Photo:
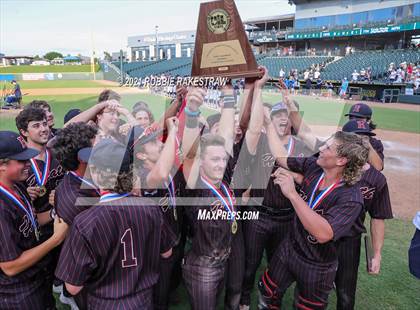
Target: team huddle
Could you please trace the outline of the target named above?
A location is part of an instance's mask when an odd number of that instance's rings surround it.
[[[174,99],[160,119],[155,119],[147,102],[136,102],[131,112],[122,105],[120,96],[112,90],[103,90],[94,106],[84,111],[73,109],[66,114],[63,129],[54,129],[54,116],[47,101],[32,101],[16,117],[17,131],[0,131],[0,309],[56,309],[53,290],[76,309],[169,309],[178,286],[185,285],[191,309],[249,309],[253,290],[258,289],[258,309],[281,309],[283,296],[290,285],[295,282],[294,305],[297,309],[325,309],[332,289],[337,292],[337,309],[354,309],[362,234],[366,232],[364,222],[367,211],[371,218],[372,257],[367,271],[372,274],[379,274],[384,236],[384,220],[392,217],[387,181],[382,173],[384,156],[382,142],[375,138],[372,110],[367,104],[354,104],[347,115],[349,119],[342,129],[327,139],[318,138],[303,121],[297,102],[290,98],[287,90],[282,90],[282,102],[272,105],[263,102],[262,94],[269,72],[261,66],[262,78],[245,81],[243,94],[239,98],[231,85],[220,89],[219,112],[205,119],[200,113],[207,91],[199,88],[178,88]],[[265,253],[268,265],[262,274],[256,274]],[[251,213],[259,215],[251,218],[244,215]]]

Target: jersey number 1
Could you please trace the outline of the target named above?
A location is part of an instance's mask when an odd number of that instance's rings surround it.
[[[121,243],[123,247],[124,254],[124,258],[122,261],[122,267],[125,268],[137,266],[137,259],[134,255],[134,251],[133,242],[132,232],[131,228],[128,228],[124,233],[121,239]]]

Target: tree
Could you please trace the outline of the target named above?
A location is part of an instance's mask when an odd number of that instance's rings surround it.
[[[52,51],[53,52],[48,52],[48,53],[44,55],[44,58],[51,61],[52,60],[56,58],[63,58],[63,55],[61,53]]]

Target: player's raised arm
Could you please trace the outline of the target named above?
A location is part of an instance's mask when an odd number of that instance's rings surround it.
[[[256,150],[261,133],[263,127],[264,121],[262,91],[265,84],[269,80],[268,70],[264,67],[260,67],[260,70],[264,72],[262,78],[255,81],[254,85],[253,98],[251,113],[248,130],[246,131],[245,140],[248,150],[251,155],[256,155]]]
[[[168,129],[168,135],[158,160],[147,176],[146,180],[148,188],[154,188],[160,185],[163,181],[167,179],[169,175],[174,164],[176,151],[176,137],[179,123],[177,117],[171,117],[166,120],[166,125]]]
[[[218,131],[218,135],[225,139],[225,148],[228,154],[232,155],[232,149],[234,141],[234,134],[235,112],[235,108],[236,104],[235,99],[233,95],[233,90],[231,86],[225,86],[222,91],[223,102],[223,106],[221,114],[220,123]]]
[[[254,90],[254,84],[255,80],[253,79],[245,79],[245,88],[242,96],[241,97],[239,116],[239,126],[244,134],[248,129],[249,124],[251,115],[252,107],[252,102]]]
[[[199,107],[203,104],[206,93],[205,89],[195,88],[190,88],[187,95],[186,100],[187,100],[185,110],[186,119],[182,141],[182,150],[184,155],[183,168],[185,178],[188,182],[189,187],[195,183],[195,181],[198,176],[198,166],[195,164],[199,150],[199,145],[201,130],[199,119],[200,113]],[[191,174],[192,178],[189,178]]]
[[[314,134],[311,129],[303,120],[302,116],[300,115],[297,103],[289,97],[289,91],[286,89],[281,89],[283,100],[287,108],[289,116],[292,126],[297,132],[298,138],[299,136],[311,151],[317,152],[317,145],[319,144],[318,139]]]
[[[264,124],[266,131],[266,133],[270,150],[275,159],[278,164],[284,168],[288,169],[287,162],[288,157],[287,152],[279,138],[274,126],[271,121],[270,112],[268,107],[264,107],[263,110],[264,120]]]

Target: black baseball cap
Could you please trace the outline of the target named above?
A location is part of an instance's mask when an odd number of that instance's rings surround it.
[[[81,110],[79,109],[72,109],[68,111],[64,117],[64,124],[71,120],[73,118],[81,113]]]
[[[364,120],[350,120],[343,126],[342,131],[350,133],[350,132],[358,134],[361,134],[369,136],[375,136],[376,134],[372,132],[370,127],[368,123]]]
[[[372,115],[372,109],[366,104],[362,103],[358,103],[351,106],[349,113],[345,114],[345,116],[352,116],[365,118],[370,119]]]
[[[0,131],[0,159],[23,160],[28,160],[38,155],[40,152],[37,150],[27,147],[25,141],[23,137],[14,132],[10,131]]]
[[[129,145],[131,150],[133,150],[135,146],[139,145],[143,145],[151,141],[156,139],[157,137],[161,136],[163,131],[160,129],[155,130],[154,127],[150,126],[143,128],[142,127],[137,125],[133,127],[130,133],[128,145]]]
[[[78,155],[79,160],[90,164],[101,170],[109,172],[127,172],[130,170],[130,166],[132,162],[131,158],[130,153],[124,145],[114,140],[109,138],[105,138],[100,141],[93,147],[89,147],[79,150]]]

